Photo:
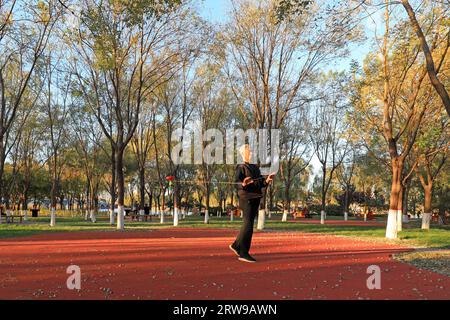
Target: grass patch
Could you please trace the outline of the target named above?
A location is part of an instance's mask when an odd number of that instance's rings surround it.
[[[271,221],[266,224],[267,228],[275,230],[296,231],[315,233],[329,234],[341,236],[347,236],[372,239],[379,241],[383,241],[395,242],[401,244],[420,247],[450,248],[450,228],[447,226],[434,226],[429,230],[422,230],[414,224],[409,225],[405,225],[403,231],[399,232],[397,241],[390,241],[385,238],[385,226],[348,226],[311,224],[301,223],[284,223],[280,221]]]
[[[404,253],[395,255],[394,258],[399,261],[413,265],[419,268],[433,271],[450,277],[450,250],[438,250],[436,251],[420,251],[409,253]]]

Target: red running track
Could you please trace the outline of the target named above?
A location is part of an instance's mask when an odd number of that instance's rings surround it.
[[[390,258],[391,254],[409,250],[397,246],[359,241],[348,238],[316,234],[269,232],[255,233],[252,252],[259,261],[255,264],[241,263],[227,247],[237,231],[222,229],[170,229],[143,232],[91,232],[44,234],[27,237],[0,240],[0,299],[450,299],[450,278],[394,261]],[[66,268],[73,263],[81,268],[81,290],[69,291],[66,286]],[[366,285],[368,265],[379,265],[381,269],[381,290],[369,290]]]

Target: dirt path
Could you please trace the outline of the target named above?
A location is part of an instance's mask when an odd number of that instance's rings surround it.
[[[222,229],[166,229],[148,232],[86,232],[36,235],[29,237],[0,240],[0,299],[325,299],[450,299],[450,278],[392,260],[389,255],[410,250],[391,245],[358,241],[347,238],[316,234],[294,233],[255,233],[252,252],[259,262],[255,264],[241,263],[227,247],[235,235],[235,231]],[[66,286],[66,268],[73,263],[81,268],[82,287],[80,291],[69,291]],[[367,266],[376,264],[381,268],[381,290],[367,290]]]

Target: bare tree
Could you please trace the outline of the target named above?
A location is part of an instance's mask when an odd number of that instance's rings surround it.
[[[131,8],[125,3],[119,3],[108,1],[86,1],[81,4],[82,8],[77,30],[72,36],[74,43],[72,47],[78,59],[74,61],[74,70],[79,80],[79,86],[87,98],[87,102],[98,121],[103,132],[111,144],[115,159],[115,176],[117,180],[118,213],[117,228],[124,229],[124,203],[125,187],[123,167],[123,158],[125,149],[132,138],[138,125],[143,101],[153,94],[154,90],[177,70],[180,61],[184,61],[190,50],[182,46],[195,28],[191,29],[192,25],[185,7],[178,5],[178,1],[167,0],[159,4],[144,5]]]
[[[355,27],[351,16],[343,12],[341,5],[332,8],[317,3],[298,13],[296,19],[277,19],[279,1],[269,0],[260,1],[244,0],[235,0],[233,4],[230,21],[227,25],[223,36],[226,42],[225,49],[228,63],[226,68],[230,85],[244,120],[243,127],[257,129],[268,128],[269,146],[272,129],[279,129],[289,113],[294,112],[313,99],[303,93],[310,84],[312,76],[320,65],[337,58],[345,54],[348,43],[358,38],[360,34],[358,28]],[[266,210],[260,210],[258,219],[263,220]],[[266,201],[262,200],[264,209]]]
[[[194,109],[191,96],[195,78],[192,74],[193,61],[185,61],[182,68],[166,86],[162,86],[159,91],[159,97],[162,114],[164,118],[164,129],[166,146],[164,155],[168,165],[169,174],[174,177],[172,193],[173,199],[173,213],[174,217],[173,222],[176,227],[178,224],[180,211],[181,209],[181,193],[182,185],[178,182],[183,176],[183,169],[181,163],[175,163],[172,159],[182,156],[181,151],[173,150],[173,140],[175,134],[182,133],[178,136],[179,143],[183,144],[184,138],[188,124],[192,117]]]
[[[326,199],[329,188],[333,180],[335,171],[342,163],[350,147],[346,133],[347,125],[344,121],[348,106],[348,102],[341,82],[345,82],[345,75],[337,73],[330,73],[319,82],[320,89],[327,94],[319,101],[313,114],[313,123],[310,135],[311,142],[316,156],[321,165],[321,223],[324,224],[326,216]]]
[[[153,105],[149,102],[147,102],[142,110],[139,124],[131,141],[133,152],[136,158],[138,166],[139,195],[139,214],[144,215],[145,199],[146,169],[150,152],[152,149],[154,141],[151,128],[153,117],[153,115],[156,111]]]
[[[284,207],[282,221],[287,221],[287,216],[291,207],[292,187],[296,179],[299,179],[299,175],[309,166],[313,153],[312,153],[309,139],[310,125],[306,110],[302,108],[292,115],[288,116],[282,128],[283,131],[281,145],[281,156],[280,171],[281,179],[283,182],[283,191]]]
[[[46,82],[44,93],[41,100],[43,107],[43,113],[46,114],[46,122],[48,126],[48,165],[52,180],[50,196],[50,207],[51,215],[50,226],[56,226],[56,208],[57,200],[60,184],[61,173],[65,159],[61,155],[62,149],[66,143],[67,132],[66,127],[69,112],[70,103],[69,88],[71,84],[71,76],[57,71],[61,57],[53,57],[52,53],[47,53],[45,60],[43,76]]]
[[[210,204],[211,196],[213,192],[215,174],[219,167],[215,159],[219,158],[222,153],[218,153],[215,143],[219,143],[221,148],[223,140],[223,134],[221,141],[216,141],[217,137],[213,134],[218,131],[210,131],[219,129],[225,118],[229,105],[229,100],[230,93],[228,89],[223,86],[224,77],[220,70],[220,66],[216,63],[212,61],[207,61],[196,70],[197,80],[194,84],[193,91],[193,102],[195,106],[196,117],[197,123],[195,129],[197,133],[200,144],[199,149],[202,153],[201,163],[198,174],[205,201],[205,208],[206,206],[204,221],[205,224],[209,223]],[[207,143],[214,139],[213,143],[209,144]],[[196,140],[194,136],[194,145]],[[223,161],[223,157],[219,160]]]
[[[37,2],[33,1],[28,3],[14,0],[8,3],[4,1],[0,1],[0,107],[0,200],[3,196],[4,185],[3,180],[4,167],[7,155],[8,144],[11,140],[11,131],[17,119],[22,100],[26,97],[34,102],[39,94],[39,88],[30,89],[31,79],[45,49],[52,30],[61,12],[55,1],[51,0]]]
[[[348,217],[350,202],[350,194],[352,186],[352,181],[354,177],[356,162],[357,151],[355,150],[355,146],[350,145],[350,150],[342,161],[341,165],[337,168],[336,173],[337,180],[344,190],[344,220],[347,221]]]
[[[432,213],[432,202],[434,185],[448,159],[450,143],[449,141],[450,133],[449,120],[444,115],[441,108],[436,106],[437,102],[433,103],[436,107],[428,112],[424,124],[420,130],[420,135],[417,142],[412,151],[416,159],[416,165],[414,168],[424,192],[424,210],[422,218],[422,229],[429,229]]]
[[[98,195],[102,179],[106,173],[107,167],[104,157],[109,157],[108,150],[105,150],[103,134],[95,118],[91,113],[87,112],[84,105],[81,103],[78,109],[73,108],[70,113],[70,132],[73,142],[74,148],[78,157],[78,163],[83,169],[86,180],[87,202],[87,206],[85,214],[85,221],[89,215],[92,222],[96,222],[96,210],[98,210]]]
[[[17,141],[20,165],[20,170],[22,174],[21,202],[22,206],[22,214],[25,220],[27,219],[28,201],[29,200],[31,184],[33,180],[33,172],[38,164],[40,154],[39,150],[42,144],[41,140],[43,132],[43,126],[39,123],[40,121],[39,116],[29,116],[26,124],[23,128],[20,141]]]

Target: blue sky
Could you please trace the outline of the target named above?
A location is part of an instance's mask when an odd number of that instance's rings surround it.
[[[231,6],[231,0],[199,0],[198,6],[203,17],[210,21],[220,23],[225,21],[229,10]],[[347,69],[351,60],[355,60],[362,64],[364,57],[369,51],[371,47],[369,41],[366,41],[366,43],[352,46],[350,55],[348,58],[338,61],[333,65],[328,66],[330,69],[339,70]],[[365,22],[366,33],[372,33],[373,29],[373,24],[367,18]]]
[[[202,0],[198,5],[201,13],[204,18],[210,21],[220,23],[225,21],[230,7],[230,0]],[[337,60],[334,64],[326,66],[325,70],[347,70],[352,60],[358,61],[361,66],[365,56],[371,49],[371,41],[365,41],[365,43],[354,45],[350,48],[350,56],[344,59]],[[364,21],[367,39],[372,39],[375,25],[369,18]],[[320,173],[320,164],[317,158],[314,156],[312,160],[313,171],[315,175]],[[375,15],[374,19],[379,20]],[[311,177],[311,184],[313,177]]]
[[[202,12],[203,16],[209,20],[212,21],[221,21],[225,18],[230,4],[230,0],[201,0],[202,4],[201,3]]]

